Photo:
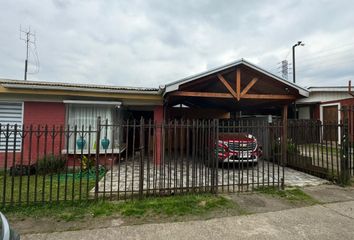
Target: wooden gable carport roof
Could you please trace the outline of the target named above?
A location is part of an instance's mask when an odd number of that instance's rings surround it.
[[[297,90],[298,90],[300,96],[307,97],[309,96],[309,92],[308,90],[297,85],[291,82],[277,76],[249,62],[244,59],[240,59],[231,63],[203,72],[172,82],[165,85],[165,89],[164,94],[179,90],[179,87],[182,85],[201,78],[206,77],[209,75],[216,74],[225,70],[228,69],[242,65],[246,66],[272,78],[288,86]]]
[[[265,106],[270,107],[277,105],[282,106],[301,98],[308,97],[309,93],[308,90],[279,77],[243,59],[179,80],[168,84],[165,87],[164,96],[170,106],[177,104],[184,104],[192,106],[222,108],[233,110],[239,109],[251,106],[257,106],[261,108]]]

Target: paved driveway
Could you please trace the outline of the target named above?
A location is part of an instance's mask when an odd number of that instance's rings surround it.
[[[256,165],[251,164],[238,167],[234,165],[219,167],[217,172],[219,189],[224,190],[246,190],[254,187],[258,187],[264,185],[276,185],[281,183],[283,176],[283,169],[284,171],[285,186],[314,186],[327,183],[326,180],[295,170],[286,167],[284,168],[274,163],[266,161],[261,161]],[[200,163],[193,166],[192,164],[185,161],[183,163],[171,162],[166,163],[163,167],[157,167],[151,162],[144,162],[144,169],[143,190],[151,190],[159,188],[168,189],[190,188],[194,186],[211,186],[211,169]],[[138,192],[139,188],[139,176],[141,168],[139,162],[130,162],[122,162],[119,166],[115,165],[111,170],[107,172],[105,176],[99,183],[99,192]],[[92,195],[95,189],[91,189]]]

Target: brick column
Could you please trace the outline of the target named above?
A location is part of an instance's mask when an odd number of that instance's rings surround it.
[[[164,120],[163,115],[163,106],[156,106],[154,110],[154,123],[156,124],[155,133],[156,137],[155,146],[155,157],[154,161],[156,165],[160,165],[161,164],[162,152],[163,151],[162,144],[162,129],[161,124],[162,124]]]

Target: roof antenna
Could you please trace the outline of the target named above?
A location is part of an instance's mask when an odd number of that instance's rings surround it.
[[[27,78],[27,71],[28,65],[29,47],[29,43],[35,44],[35,33],[31,32],[31,30],[29,26],[28,29],[22,29],[22,27],[20,24],[20,40],[21,40],[25,41],[26,45],[26,55],[25,64],[24,79],[26,82]]]

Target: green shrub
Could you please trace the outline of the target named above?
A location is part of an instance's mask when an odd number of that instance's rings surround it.
[[[299,152],[296,147],[296,145],[292,139],[290,138],[288,138],[287,141],[287,153],[290,154],[295,154]],[[280,153],[281,151],[281,139],[279,138],[275,140],[275,143],[272,148],[274,154],[275,153]]]
[[[82,171],[89,171],[94,168],[95,168],[95,158],[93,157],[88,158],[88,157],[84,155],[81,159],[82,169]]]
[[[38,160],[38,165],[37,170],[39,174],[62,173],[64,171],[66,164],[66,160],[63,156],[57,155],[59,156],[52,155],[48,155]]]

